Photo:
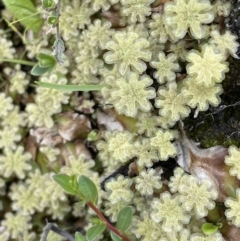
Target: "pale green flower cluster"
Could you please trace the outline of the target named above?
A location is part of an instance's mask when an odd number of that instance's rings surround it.
[[[152,205],[153,211],[151,214],[151,218],[157,223],[161,223],[162,229],[166,232],[178,232],[183,228],[183,224],[185,224],[189,223],[190,216],[189,216],[181,205],[179,205],[180,202],[179,197],[181,196],[177,195],[171,196],[172,195],[168,192],[163,192],[165,193],[162,193],[159,199],[155,199],[152,201]]]
[[[63,36],[66,41],[70,39],[71,37],[78,36],[81,32],[77,29],[84,29],[85,25],[90,24],[90,18],[91,16],[94,12],[94,10],[89,6],[88,1],[81,2],[77,0],[74,0],[74,1],[66,3],[61,9],[61,13],[60,24],[62,27],[62,32]]]
[[[111,90],[111,95],[109,99],[105,94],[103,89],[103,96],[106,96],[106,101],[114,105],[119,114],[124,114],[130,117],[135,117],[140,110],[146,112],[150,111],[153,108],[149,100],[155,98],[156,94],[154,89],[150,87],[153,81],[148,76],[142,75],[141,77],[136,73],[129,72],[125,77],[118,79],[117,83],[113,86]],[[112,81],[110,78],[106,79],[106,83]]]
[[[132,32],[117,32],[113,35],[113,39],[106,43],[106,49],[110,51],[104,54],[104,59],[106,63],[111,64],[117,64],[119,73],[123,75],[127,73],[130,69],[140,74],[144,72],[147,67],[144,61],[150,61],[152,53],[148,50],[149,44],[147,40],[143,38],[139,38],[139,34]]]
[[[169,130],[170,131],[166,131],[158,130],[155,135],[155,136],[150,139],[151,146],[155,148],[158,152],[158,157],[159,155],[160,160],[168,160],[166,159],[170,156],[172,156],[172,157],[176,155],[176,149],[173,143],[171,142],[174,138],[174,133],[173,133]]]
[[[1,119],[5,117],[6,115],[7,117],[8,112],[13,109],[12,98],[8,96],[4,93],[0,93],[0,102],[1,108],[0,117]]]
[[[204,1],[200,0],[177,0],[168,3],[164,8],[164,13],[165,23],[167,27],[169,34],[174,41],[176,41],[184,37],[189,29],[192,36],[197,39],[200,39],[204,37],[204,30],[202,24],[207,24],[212,22],[214,18],[214,14],[211,11],[211,3],[207,0]]]
[[[134,154],[137,158],[137,164],[139,169],[141,169],[145,167],[150,167],[154,164],[152,163],[155,162],[159,159],[155,148],[149,143],[149,139],[147,138],[143,138],[145,139],[140,139],[135,142],[134,145],[134,150],[135,154]]]
[[[134,156],[133,149],[133,143],[132,145],[133,135],[129,132],[125,131],[119,132],[121,131],[116,131],[114,132],[105,132],[104,137],[105,141],[102,140],[97,143],[97,147],[100,152],[99,156],[104,164],[102,165],[106,167],[107,172],[112,171],[114,171],[119,165],[119,163],[123,163]]]
[[[8,178],[14,174],[15,175],[20,179],[26,178],[25,177],[26,173],[25,172],[30,170],[33,168],[32,167],[29,161],[31,160],[31,154],[27,152],[24,152],[24,148],[22,146],[18,146],[15,151],[8,148],[5,148],[4,153],[0,155],[0,173],[2,177]]]
[[[4,73],[6,74],[9,79],[10,85],[9,90],[12,94],[13,93],[23,94],[26,88],[29,83],[29,77],[28,77],[25,75],[27,74],[20,70],[20,65],[16,65],[15,69],[14,70],[10,68],[6,68],[4,69]]]
[[[188,174],[186,174],[182,168],[176,168],[169,184],[172,193],[160,189],[160,194],[157,198],[152,196],[147,196],[132,203],[140,213],[136,212],[133,221],[131,230],[139,239],[144,241],[151,240],[171,241],[200,240],[224,240],[220,232],[210,235],[203,234],[201,230],[201,226],[205,221],[201,217],[206,216],[208,211],[214,208],[215,204],[213,201],[217,197],[217,193],[213,190],[211,185],[207,181],[200,184],[196,178]],[[151,187],[161,184],[154,179],[154,173],[146,179],[145,177],[145,184],[141,184],[145,186],[145,195],[151,188],[147,185],[150,183]],[[142,170],[136,179],[140,179],[148,173],[152,172],[152,168],[148,172]],[[138,190],[139,181],[135,180],[135,188]],[[156,189],[154,192],[158,192]]]
[[[95,164],[96,163],[92,160],[87,160],[85,156],[84,155],[80,155],[80,156],[76,158],[75,156],[69,156],[67,160],[66,161],[66,165],[61,168],[61,173],[63,173],[69,175],[74,175],[74,174],[78,176],[82,175],[91,176],[92,172],[91,169]]]
[[[138,239],[141,238],[140,240],[142,241],[155,240],[164,240],[164,235],[166,238],[166,233],[165,235],[163,230],[162,232],[161,226],[155,222],[154,221],[154,220],[150,218],[148,213],[147,211],[143,211],[142,213],[141,211],[140,217],[134,216],[133,220],[132,227],[131,231],[135,234]]]
[[[41,146],[39,150],[46,155],[47,158],[49,162],[53,162],[57,160],[57,156],[60,154],[60,150],[57,148],[46,146]]]
[[[231,167],[229,171],[230,175],[236,176],[240,181],[240,163],[239,159],[240,151],[236,146],[230,146],[228,150],[228,156],[225,157],[225,164],[226,164]]]
[[[122,16],[124,16],[128,17],[128,22],[131,24],[133,24],[137,22],[137,21],[142,22],[143,22],[147,19],[145,18],[151,14],[151,10],[150,5],[155,1],[153,0],[120,0],[122,5]]]
[[[154,188],[155,189],[159,189],[162,187],[162,183],[160,181],[160,177],[159,173],[156,173],[156,171],[154,169],[150,168],[146,171],[144,171],[144,170],[140,172],[139,176],[136,177],[135,182],[135,189],[139,191],[141,195],[153,195]]]
[[[53,115],[61,112],[62,108],[62,104],[67,104],[69,101],[69,96],[72,92],[69,92],[58,90],[48,88],[48,89],[41,87],[37,87],[37,93],[35,97],[35,103],[31,103],[27,104],[26,110],[28,114],[28,122],[29,126],[45,127],[50,128],[54,126],[54,122],[52,118]],[[55,84],[65,84],[67,83],[67,79],[65,77],[61,77],[60,75],[54,73],[49,76],[45,76],[41,77],[41,81],[44,82]]]
[[[7,240],[11,239],[15,239],[19,237],[20,236],[24,236],[24,234],[29,232],[28,231],[32,228],[32,224],[30,223],[31,217],[28,215],[23,215],[21,212],[14,214],[10,212],[8,212],[5,214],[5,218],[2,222],[1,220],[1,226],[3,229],[3,233],[0,235],[2,236],[4,241]]]
[[[225,214],[228,220],[230,220],[235,226],[239,228],[240,226],[240,189],[237,189],[236,192],[236,198],[230,198],[230,197],[226,199],[225,204],[228,209],[226,209]]]
[[[5,33],[4,33],[2,29],[0,29],[0,62],[1,64],[4,58],[8,59],[12,59],[13,58],[16,51],[12,46],[13,44],[11,40],[7,39],[7,37]]]
[[[131,204],[132,199],[134,194],[130,187],[132,187],[131,186],[133,182],[130,178],[119,175],[117,178],[113,179],[113,178],[108,181],[105,185],[106,192],[103,194],[103,198],[107,200],[107,202],[105,202],[105,210],[104,212],[108,217],[109,215],[112,222],[116,222],[117,220],[117,216],[120,210],[124,207],[130,204]]]

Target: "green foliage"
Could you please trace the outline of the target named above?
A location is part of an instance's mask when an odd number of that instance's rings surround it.
[[[40,67],[47,67],[51,66],[54,67],[56,63],[55,59],[50,55],[45,54],[43,53],[39,53],[37,59],[38,57]]]
[[[98,237],[99,235],[103,233],[106,228],[106,224],[102,224],[104,223],[100,224],[99,224],[92,227],[88,229],[86,234],[88,241],[92,241]]]
[[[123,232],[127,231],[129,228],[132,222],[133,212],[132,208],[130,206],[126,206],[128,207],[124,207],[118,214],[117,221],[117,228]]]
[[[122,241],[121,237],[118,236],[118,235],[111,231],[110,234],[113,241]]]
[[[98,200],[98,192],[96,187],[94,183],[87,177],[82,175],[82,176],[79,177],[78,182],[78,186],[81,193],[85,198],[86,201],[90,201],[95,204],[97,204]]]
[[[102,87],[103,89],[103,85],[81,85],[83,86],[75,85],[67,85],[53,84],[45,82],[35,81],[35,83],[42,87],[53,89],[55,89],[65,91],[96,91],[101,90]]]
[[[22,1],[16,0],[3,0],[4,3],[9,11],[13,14],[15,18],[21,22],[26,28],[26,29],[30,29],[37,33],[39,32],[43,24],[43,20],[41,16],[38,13],[35,7],[31,1],[29,0],[20,0]]]
[[[48,24],[53,25],[53,26],[57,24],[58,22],[58,18],[55,16],[49,16],[47,20]]]
[[[40,76],[47,72],[51,72],[56,65],[56,61],[54,57],[53,56],[42,53],[39,53],[37,57],[38,61],[38,63],[32,68],[31,73],[31,74],[35,76]]]
[[[86,239],[81,233],[75,232],[75,241],[92,241],[94,240],[105,231],[106,227],[110,230],[110,234],[113,240],[114,241],[120,241],[123,239],[119,236],[126,238],[123,240],[128,240],[125,235],[124,236],[124,232],[128,230],[132,222],[133,212],[132,208],[128,206],[123,208],[118,214],[117,223],[117,230],[107,221],[101,212],[96,206],[98,201],[98,193],[97,189],[95,185],[88,177],[81,175],[78,180],[78,183],[75,175],[70,176],[63,174],[58,174],[53,176],[53,178],[67,193],[71,194],[76,195],[82,200],[81,203],[86,204],[93,209],[99,218],[95,218],[91,220],[94,225],[86,231]]]
[[[68,193],[74,195],[79,195],[82,199],[83,201],[88,202],[92,202],[93,204],[97,204],[98,200],[98,193],[97,189],[95,185],[88,177],[81,175],[78,180],[78,183],[75,175],[71,176],[69,176],[65,174],[58,174],[53,176],[54,180]]]
[[[98,133],[96,131],[93,131],[89,132],[89,133],[87,137],[87,140],[90,141],[96,141],[98,137]]]
[[[75,176],[71,176],[71,177],[65,174],[56,174],[58,175],[54,175],[53,178],[66,192],[73,195],[77,195],[78,193],[76,184],[76,180]]]
[[[87,241],[83,235],[81,233],[77,232],[75,234],[75,241]]]
[[[212,224],[214,223],[209,223],[207,222],[203,224],[201,228],[204,234],[209,235],[214,234],[219,228],[219,226]]]
[[[44,9],[48,11],[49,9],[51,11],[54,7],[55,9],[55,4],[54,0],[42,0],[42,5]]]

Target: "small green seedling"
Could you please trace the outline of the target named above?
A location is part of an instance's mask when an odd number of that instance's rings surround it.
[[[32,75],[36,76],[40,76],[47,72],[51,72],[53,70],[57,63],[55,58],[51,55],[50,55],[43,53],[39,53],[37,57],[38,61],[38,63],[32,68],[31,73]]]
[[[98,201],[98,192],[97,188],[94,183],[87,177],[82,175],[77,179],[75,175],[71,176],[64,174],[58,174],[53,176],[54,180],[68,193],[76,196],[80,198],[81,202],[82,203],[87,205],[97,214],[98,218],[93,220],[93,226],[87,230],[85,238],[81,233],[77,232],[75,234],[75,241],[93,241],[97,238],[107,229],[109,230],[113,241],[131,241],[124,233],[130,228],[132,222],[133,212],[132,208],[129,206],[123,208],[118,214],[116,228],[110,223],[108,221],[97,207]]]
[[[210,223],[207,222],[203,224],[201,228],[204,234],[209,235],[213,234],[219,230],[222,226],[222,225],[223,224],[218,221],[216,224]]]

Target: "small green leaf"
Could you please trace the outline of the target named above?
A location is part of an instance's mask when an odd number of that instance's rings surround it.
[[[68,85],[52,84],[45,82],[35,81],[35,83],[42,87],[53,89],[55,89],[65,91],[96,91],[100,90],[105,86],[101,85]]]
[[[218,228],[219,229],[221,229],[223,227],[223,223],[219,222],[217,222],[216,225]]]
[[[54,57],[53,56],[42,53],[39,53],[37,57],[39,61],[38,62],[32,69],[31,72],[32,75],[36,76],[40,76],[47,72],[53,71],[52,70],[56,65],[56,61]]]
[[[47,19],[47,23],[50,25],[55,25],[53,26],[57,25],[58,21],[58,18],[55,16],[49,16]]]
[[[110,234],[113,241],[122,241],[122,238],[113,232],[111,230]]]
[[[69,176],[64,174],[56,174],[58,175],[54,175],[53,178],[67,193],[74,195],[78,194],[77,190],[73,187],[75,186],[73,182],[72,181],[72,177]]]
[[[51,55],[50,55],[43,53],[39,53],[37,57],[38,58],[40,67],[49,67],[54,68],[56,64],[56,62],[55,58]]]
[[[37,14],[37,10],[33,4],[31,0],[20,0],[22,1],[16,0],[3,0],[4,3],[7,8],[13,15],[17,19],[28,29],[32,29],[34,32],[38,33],[40,30],[44,22],[40,14],[41,13]]]
[[[127,231],[130,226],[132,222],[133,212],[132,208],[129,206],[125,207],[118,213],[117,221],[117,223],[116,227],[123,232]]]
[[[88,240],[88,241],[92,241],[98,237],[99,235],[103,233],[106,228],[106,224],[102,224],[104,223],[97,225],[96,225],[92,227],[87,230],[86,236]]]
[[[91,217],[90,222],[95,225],[102,224],[102,221],[98,218],[92,218]]]
[[[212,223],[207,223],[207,222],[203,224],[201,230],[202,228],[203,233],[207,235],[210,235],[215,233],[215,232],[220,228]]]
[[[42,0],[42,4],[43,8],[47,9],[52,8],[55,6],[55,2],[52,0]]]
[[[80,201],[74,204],[80,207],[84,207],[86,205],[86,201],[82,200],[83,201]]]
[[[49,71],[49,67],[42,67],[38,64],[36,64],[31,70],[31,75],[38,76],[40,76]]]
[[[75,235],[75,241],[87,241],[85,237],[79,232],[76,232]]]
[[[90,141],[96,141],[98,138],[98,133],[95,131],[90,131],[87,136],[87,140]]]
[[[80,192],[86,199],[86,201],[90,201],[94,204],[96,205],[98,201],[98,192],[96,187],[94,183],[87,177],[82,175],[82,176],[79,177],[78,182],[78,187]]]

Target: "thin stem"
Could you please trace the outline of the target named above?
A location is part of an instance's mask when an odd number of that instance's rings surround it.
[[[98,208],[91,202],[87,202],[87,204],[90,208],[94,210],[94,211],[102,221],[104,223],[107,225],[107,228],[119,236],[124,240],[126,241],[130,241],[131,240],[120,231],[110,224],[107,219],[106,219]]]
[[[40,14],[41,13],[38,12],[34,13],[26,17],[24,17],[22,18],[12,22],[7,25],[10,26],[16,23],[29,18],[36,15]]]
[[[23,65],[33,66],[38,63],[30,61],[29,61],[18,59],[4,59],[6,58],[0,60],[0,61],[12,63],[22,64]]]
[[[63,60],[61,58],[62,55],[65,50],[64,42],[61,38],[60,35],[59,24],[60,12],[61,2],[62,1],[58,0],[58,2],[56,6],[56,15],[57,19],[56,30],[56,39],[53,47],[54,51],[54,55],[59,65],[60,63],[60,66],[63,62]]]
[[[61,1],[59,0],[58,1],[57,5],[56,8],[57,6],[56,11],[56,16],[58,20],[56,27],[56,40],[58,41],[60,38],[59,22],[60,15]]]
[[[7,18],[3,18],[3,19],[9,26],[21,39],[23,43],[25,43],[25,39],[23,35],[22,37],[22,35],[17,29],[17,28],[10,23]]]

